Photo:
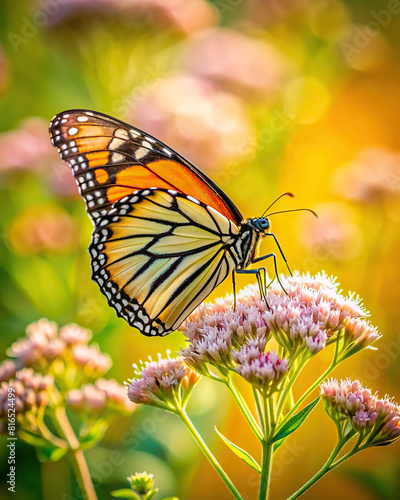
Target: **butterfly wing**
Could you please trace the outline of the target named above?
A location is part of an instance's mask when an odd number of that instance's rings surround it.
[[[206,175],[177,153],[155,138],[125,123],[103,114],[86,110],[70,110],[57,115],[52,119],[49,129],[52,143],[58,150],[62,159],[68,162],[78,185],[79,191],[86,203],[87,212],[96,226],[108,212],[113,204],[135,191],[152,187],[180,192],[192,197],[213,208],[237,225],[243,220],[240,212],[225,194]]]
[[[149,189],[138,191],[117,201],[95,229],[89,249],[92,266],[92,277],[106,296],[109,304],[132,326],[138,328],[145,336],[165,335],[177,329],[184,320],[235,267],[236,263],[231,248],[239,229],[236,225],[215,209],[197,200],[172,190]]]

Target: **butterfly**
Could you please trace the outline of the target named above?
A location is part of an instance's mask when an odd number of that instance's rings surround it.
[[[254,273],[265,298],[266,268],[247,269],[249,265],[271,257],[274,261],[275,274],[278,279],[276,256],[272,253],[259,257],[258,251],[261,238],[268,236],[273,237],[287,265],[287,263],[276,237],[272,232],[269,217],[244,219],[238,209],[223,191],[201,171],[180,155],[157,139],[134,127],[102,113],[86,110],[69,110],[56,115],[51,121],[49,129],[52,144],[57,148],[62,159],[69,164],[94,226],[90,247],[92,277],[118,315],[146,336],[164,336],[176,330],[192,311],[231,273],[235,290],[235,273]]]

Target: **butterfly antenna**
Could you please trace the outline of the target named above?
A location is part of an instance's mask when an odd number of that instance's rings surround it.
[[[261,216],[261,219],[272,206],[280,199],[285,196],[289,196],[293,198],[295,196],[291,193],[289,192],[285,192],[287,193],[284,193],[277,198],[271,203]]]
[[[294,209],[281,211],[268,214],[268,218],[269,217],[273,215],[285,213],[292,212],[303,211],[307,211],[311,213],[317,218],[318,218],[318,216],[313,210],[306,208],[297,208],[299,209]]]

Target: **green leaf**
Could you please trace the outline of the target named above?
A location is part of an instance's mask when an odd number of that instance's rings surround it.
[[[291,417],[278,431],[273,438],[273,442],[282,440],[299,428],[320,400],[321,396],[319,396],[300,411]]]
[[[285,440],[285,438],[280,439],[279,441],[275,441],[274,444],[274,449],[273,447],[274,454],[276,450],[282,445]]]
[[[215,426],[215,429],[218,434],[221,438],[234,453],[246,463],[255,470],[260,473],[261,473],[261,469],[260,465],[256,462],[250,454],[236,445],[230,441],[218,431],[218,430]]]
[[[52,461],[50,462],[55,462],[61,459],[68,451],[68,449],[62,448],[55,446],[51,447],[50,446],[42,448],[37,448],[36,450],[38,457],[39,461],[43,462]]]
[[[100,419],[91,427],[82,431],[79,437],[80,447],[82,450],[90,448],[96,445],[103,437],[108,427],[108,423],[104,420]]]
[[[112,496],[116,498],[120,498],[137,500],[141,500],[139,496],[130,489],[128,488],[122,488],[124,489],[115,490],[110,492],[111,496]]]

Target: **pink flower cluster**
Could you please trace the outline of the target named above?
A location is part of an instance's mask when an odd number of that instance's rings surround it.
[[[354,430],[359,433],[363,433],[365,437],[368,437],[368,445],[372,446],[391,442],[400,436],[400,407],[388,399],[380,399],[374,395],[358,381],[343,380],[339,381],[332,379],[321,384],[321,392],[326,410],[330,417],[337,422],[344,421],[348,421]]]
[[[121,385],[115,380],[109,380],[102,378],[96,381],[95,384],[86,384],[80,389],[74,389],[69,392],[66,397],[66,401],[71,408],[77,412],[82,413],[98,413],[106,411],[115,410],[118,412],[131,413],[134,409],[134,405],[128,399],[126,395],[126,390],[125,386]]]
[[[322,273],[312,277],[308,275],[297,275],[286,279],[285,284],[288,293],[287,296],[278,283],[273,283],[268,290],[267,298],[270,308],[264,316],[269,328],[274,334],[278,342],[291,352],[304,345],[313,355],[325,347],[328,341],[349,322],[352,326],[354,319],[358,319],[358,331],[356,340],[364,346],[369,345],[379,338],[377,330],[371,328],[368,322],[364,319],[367,314],[360,302],[351,295],[345,297],[339,292],[337,283]],[[347,333],[351,336],[352,330],[349,326]]]
[[[353,296],[345,297],[337,291],[338,285],[324,274],[319,274],[314,277],[307,275],[296,275],[285,280],[286,294],[278,283],[273,283],[267,290],[267,304],[261,299],[258,285],[248,286],[237,295],[236,309],[233,308],[233,296],[229,295],[212,303],[202,304],[192,313],[180,328],[187,337],[188,346],[180,352],[188,365],[203,374],[208,374],[208,364],[219,369],[223,368],[237,371],[242,374],[251,372],[250,366],[255,366],[250,354],[246,361],[247,369],[237,370],[238,353],[242,353],[243,357],[254,350],[244,348],[256,340],[259,347],[258,355],[264,353],[267,342],[274,338],[291,358],[304,351],[315,354],[325,347],[329,341],[335,341],[337,332],[342,331],[346,344],[346,355],[371,344],[379,337],[378,331],[365,320],[366,312]],[[281,369],[287,366],[287,362],[282,362]]]
[[[39,407],[47,406],[50,391],[53,386],[53,378],[49,375],[42,376],[41,374],[36,373],[30,368],[25,368],[16,372],[14,378],[6,382],[2,382],[0,388],[0,421],[7,421],[7,413],[9,408],[14,408],[16,414],[24,414],[29,411],[36,413]]]
[[[218,299],[213,303],[204,303],[190,315],[180,329],[186,336],[189,344],[187,348],[180,351],[187,364],[202,373],[207,374],[206,362],[218,368],[222,366],[232,369],[236,368],[233,359],[233,349],[239,349],[250,339],[257,339],[260,346],[262,341],[265,348],[268,330],[263,314],[267,307],[265,302],[260,301],[256,304],[254,300],[250,300],[250,296],[246,296],[246,289],[238,297],[238,301],[235,311],[233,307],[233,296],[228,295],[223,299]]]
[[[260,391],[264,397],[268,397],[272,393],[279,389],[280,383],[288,372],[289,366],[289,362],[287,359],[283,360],[274,352],[264,352],[265,346],[265,342],[257,340],[251,340],[238,351],[233,351],[233,358],[237,364],[235,368],[236,372],[242,376],[246,380]]]
[[[38,321],[29,325],[26,330],[27,336],[13,343],[9,351],[9,355],[15,358],[15,364],[19,366],[31,366],[38,370],[47,368],[57,359],[68,360],[72,360],[78,368],[85,371],[85,375],[89,377],[98,377],[105,373],[111,366],[111,360],[109,356],[100,352],[97,346],[87,345],[93,334],[88,330],[83,328],[76,324],[69,324],[63,327],[59,328],[56,323],[43,318]]]
[[[177,402],[185,402],[186,398],[200,378],[199,374],[189,368],[181,357],[161,359],[159,355],[159,360],[146,362],[144,363],[140,362],[139,366],[134,365],[136,378],[130,381],[128,388],[128,396],[131,401],[138,404],[141,403],[160,407],[168,409],[175,409]]]

